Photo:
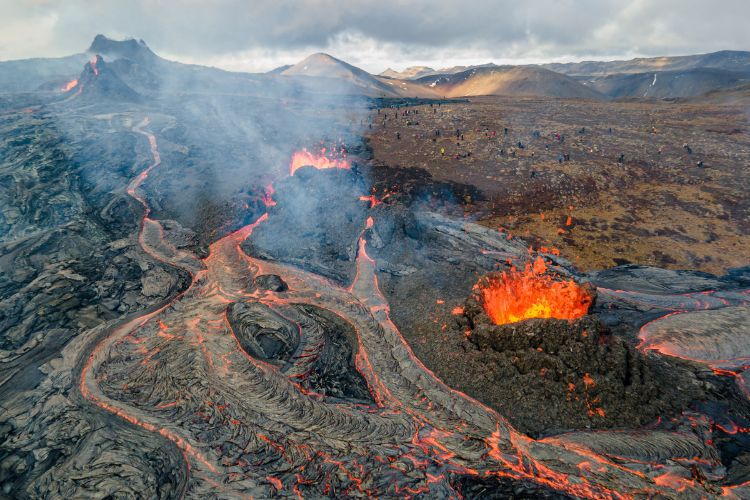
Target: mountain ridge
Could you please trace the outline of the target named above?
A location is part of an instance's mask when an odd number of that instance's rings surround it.
[[[143,40],[132,38],[117,40],[98,34],[84,52],[59,58],[40,58],[0,62],[0,86],[7,92],[57,92],[82,73],[81,69],[92,56],[100,56],[126,87],[139,95],[157,95],[164,92],[200,92],[210,89],[262,95],[277,95],[281,92],[304,92],[309,94],[356,95],[374,98],[416,97],[423,98],[465,97],[484,95],[531,96],[595,99],[639,98],[675,98],[692,97],[741,85],[750,79],[750,51],[724,51],[684,56],[670,56],[608,61],[586,61],[575,63],[552,63],[537,65],[497,65],[493,63],[436,69],[426,66],[411,66],[400,72],[390,69],[375,75],[326,53],[314,53],[295,64],[282,66],[265,73],[242,73],[166,60],[154,53]],[[115,94],[130,95],[125,91]]]

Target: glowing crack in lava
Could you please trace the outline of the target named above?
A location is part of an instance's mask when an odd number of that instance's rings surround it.
[[[319,170],[336,168],[341,169],[351,169],[351,162],[344,157],[338,157],[338,153],[334,150],[333,152],[327,152],[326,148],[321,148],[320,153],[312,153],[306,149],[295,152],[292,157],[290,164],[290,175],[294,175],[299,168],[306,166],[311,166]]]
[[[586,315],[592,300],[591,296],[572,280],[560,281],[546,273],[547,268],[542,258],[538,256],[533,264],[527,264],[523,271],[519,271],[514,268],[509,272],[504,272],[498,277],[492,277],[478,285],[481,291],[484,309],[493,322],[498,325],[512,323],[531,318],[545,318],[574,319]]]

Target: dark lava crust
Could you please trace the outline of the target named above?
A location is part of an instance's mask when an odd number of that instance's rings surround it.
[[[303,388],[322,395],[338,399],[370,403],[374,403],[365,380],[356,369],[354,359],[356,352],[356,334],[351,324],[325,309],[305,304],[293,304],[284,308],[283,312],[279,312],[259,303],[238,302],[229,306],[227,316],[234,333],[242,349],[251,357],[276,365],[283,373],[298,359],[307,355],[311,346],[301,345],[301,337],[321,337],[322,346],[316,345],[313,349],[321,351],[309,370],[296,376],[297,383]]]
[[[470,330],[469,339],[480,351],[488,366],[481,383],[502,398],[489,396],[495,405],[502,406],[510,420],[535,422],[528,427],[547,430],[594,427],[637,426],[654,421],[663,414],[685,406],[689,401],[686,394],[670,393],[655,379],[644,356],[621,339],[612,335],[596,316],[589,315],[574,320],[554,319],[531,319],[504,325],[493,325],[476,300],[468,299],[464,316],[457,322]],[[539,412],[539,401],[544,401],[544,412]]]

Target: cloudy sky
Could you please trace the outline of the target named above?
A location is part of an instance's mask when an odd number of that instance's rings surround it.
[[[415,65],[442,67],[460,64],[566,61],[631,58],[637,56],[678,55],[727,49],[750,50],[750,1],[746,0],[536,0],[517,1],[363,0],[189,0],[99,0],[0,0],[0,60],[47,56],[60,56],[84,51],[98,32],[114,38],[142,38],[156,53],[174,60],[210,65],[232,70],[266,71],[282,64],[294,63],[313,52],[324,51],[372,72]]]

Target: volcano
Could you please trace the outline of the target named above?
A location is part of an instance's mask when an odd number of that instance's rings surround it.
[[[314,498],[747,498],[750,485],[748,321],[750,270],[745,261],[747,205],[743,164],[748,159],[744,109],[678,102],[610,102],[572,77],[539,68],[459,67],[424,82],[374,76],[323,53],[269,74],[237,73],[167,61],[136,40],[114,41],[98,35],[85,57],[11,65],[24,91],[0,96],[0,326],[0,497]],[[476,92],[516,96],[445,99]]]

